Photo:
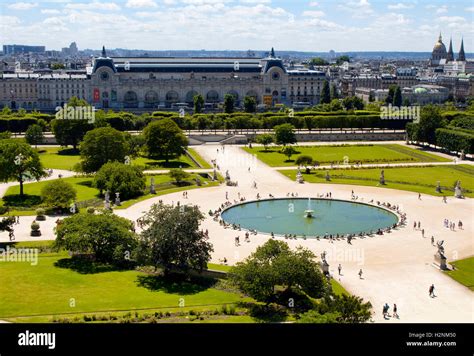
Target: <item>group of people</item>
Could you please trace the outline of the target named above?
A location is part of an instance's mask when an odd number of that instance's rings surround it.
[[[444,219],[444,226],[445,228],[449,228],[451,231],[455,231],[456,226],[456,222],[452,221],[447,220],[449,219]],[[460,231],[463,227],[463,224],[461,220],[459,220],[457,226],[458,224],[458,229],[460,229]]]
[[[385,303],[384,307],[383,305],[383,315],[384,319],[387,319],[392,316],[389,313],[390,305],[389,307],[388,303]],[[397,305],[395,304],[394,303],[393,310],[393,317],[397,318],[397,319],[399,318]]]

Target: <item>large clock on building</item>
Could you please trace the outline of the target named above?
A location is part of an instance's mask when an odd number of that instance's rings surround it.
[[[103,72],[101,72],[100,76],[101,80],[106,81],[109,79],[109,73],[105,71]]]
[[[272,79],[274,80],[278,80],[280,79],[280,75],[279,72],[273,72],[272,75]]]

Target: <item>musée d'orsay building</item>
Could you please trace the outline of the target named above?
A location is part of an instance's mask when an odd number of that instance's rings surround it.
[[[8,73],[0,74],[0,106],[49,111],[65,104],[72,95],[85,99],[98,109],[131,110],[151,110],[176,107],[177,102],[192,105],[195,94],[201,94],[208,105],[222,103],[226,94],[234,95],[237,106],[241,106],[245,96],[252,96],[261,104],[274,105],[280,103],[288,105],[298,102],[318,103],[325,73],[320,71],[285,68],[282,60],[276,57],[273,49],[267,58],[234,58],[138,57],[108,57],[104,48],[101,56],[93,58],[90,69],[83,72],[54,71],[49,73]]]

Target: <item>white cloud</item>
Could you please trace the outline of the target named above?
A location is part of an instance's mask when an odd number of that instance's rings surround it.
[[[0,14],[0,22],[2,25],[3,26],[11,26],[20,24],[20,20],[18,17],[14,16],[1,16]]]
[[[442,5],[444,6],[440,6],[436,11],[436,14],[440,14],[448,12],[448,7],[446,5]]]
[[[322,17],[326,14],[322,11],[304,11],[303,14],[303,16],[312,17]]]
[[[310,8],[311,7],[314,7],[319,6],[319,3],[315,1],[313,1],[309,3]]]
[[[374,12],[368,0],[352,0],[348,1],[343,5],[339,5],[338,7],[343,10],[352,13],[353,18],[363,18],[368,17],[368,16],[373,14]]]
[[[474,12],[474,6],[470,7],[464,9],[469,12]]]
[[[42,9],[41,12],[43,14],[51,15],[60,14],[61,12],[59,10],[55,9]]]
[[[29,10],[38,6],[38,3],[24,2],[18,2],[8,5],[8,8],[14,10]]]
[[[151,0],[128,0],[126,4],[126,7],[131,8],[153,8],[157,7],[157,5],[155,1]]]
[[[112,2],[103,2],[93,1],[95,2],[87,3],[69,3],[65,5],[66,10],[67,9],[82,10],[99,10],[114,11],[118,11],[121,9],[120,6]]]
[[[271,2],[271,0],[240,0],[241,3],[250,4],[259,4],[257,3],[266,4],[270,4]]]
[[[442,16],[438,18],[441,22],[448,23],[448,22],[451,23],[455,22],[459,23],[463,23],[467,21],[464,17],[460,16]]]
[[[398,3],[396,4],[392,4],[388,5],[388,9],[395,10],[399,10],[410,9],[414,7],[412,4]]]

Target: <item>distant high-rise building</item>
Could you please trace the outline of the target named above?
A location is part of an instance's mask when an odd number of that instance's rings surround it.
[[[3,52],[5,56],[10,55],[14,55],[26,53],[44,53],[45,51],[45,46],[35,46],[23,45],[19,45],[13,44],[15,45],[3,45]]]

